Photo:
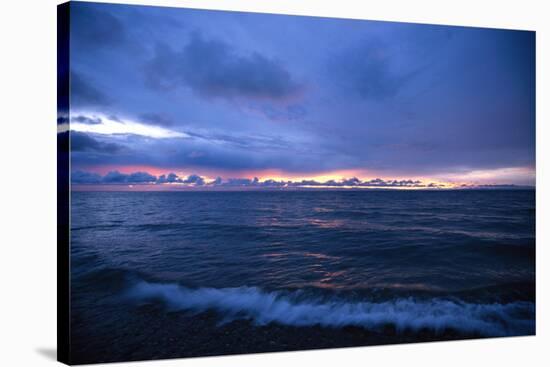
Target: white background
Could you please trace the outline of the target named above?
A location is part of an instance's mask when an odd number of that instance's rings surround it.
[[[2,1],[0,24],[0,204],[2,214],[0,223],[0,366],[39,366],[55,364],[56,332],[56,37],[56,0],[16,1]],[[550,161],[549,148],[548,116],[549,58],[550,36],[548,11],[541,0],[494,1],[388,0],[379,1],[343,0],[322,1],[296,0],[208,0],[196,1],[186,0],[126,1],[126,3],[327,16],[338,17],[537,30],[537,336],[472,341],[446,342],[316,351],[143,362],[139,366],[257,366],[304,365],[327,366],[341,365],[360,366],[374,365],[439,366],[491,365],[506,366],[541,366],[550,364],[549,298],[549,273],[543,264],[550,264],[547,250],[549,214],[548,174]],[[121,364],[128,367],[137,363]]]

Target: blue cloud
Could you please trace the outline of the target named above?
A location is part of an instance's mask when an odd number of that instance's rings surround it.
[[[161,183],[159,184],[166,183],[175,183],[182,182],[182,180],[174,173],[170,173],[166,175],[165,174],[161,175],[157,180],[157,183]]]
[[[117,153],[123,150],[124,148],[122,145],[111,142],[104,142],[96,139],[85,133],[71,131],[70,135],[71,147],[71,152],[88,152],[99,153],[112,154]]]
[[[95,173],[80,171],[75,171],[71,173],[71,182],[75,184],[99,184],[102,182],[102,178],[100,174]]]
[[[108,184],[137,184],[154,183],[158,180],[155,176],[150,174],[146,172],[138,172],[127,174],[121,173],[117,171],[111,171],[102,178],[101,183]]]
[[[164,44],[157,44],[154,57],[147,66],[147,78],[150,85],[162,88],[174,88],[180,86],[185,86],[190,88],[198,94],[207,97],[218,97],[228,99],[242,98],[257,99],[282,100],[293,96],[299,92],[301,87],[280,62],[268,58],[257,52],[246,55],[238,54],[230,45],[218,40],[206,40],[200,34],[195,32],[187,45],[180,50],[175,50]]]
[[[196,174],[192,174],[186,177],[180,177],[174,173],[163,174],[157,177],[146,172],[138,172],[127,174],[121,173],[117,171],[111,171],[104,176],[94,173],[82,171],[76,171],[72,173],[72,182],[76,184],[171,184],[176,183],[182,186],[203,187],[221,187],[236,188],[240,187],[259,188],[280,188],[327,187],[340,188],[344,187],[371,188],[401,188],[405,187],[414,188],[437,188],[442,187],[438,184],[434,183],[424,183],[418,180],[384,180],[379,178],[363,181],[355,177],[336,180],[319,181],[315,180],[286,181],[282,180],[267,179],[261,182],[258,177],[250,178],[230,178],[224,179],[218,176],[214,181],[207,182],[205,178]]]
[[[338,80],[339,84],[352,91],[364,99],[381,100],[395,96],[399,91],[418,71],[405,71],[391,67],[394,60],[392,53],[388,46],[379,41],[364,40],[330,60],[329,69]]]
[[[164,113],[161,113],[149,112],[147,113],[143,113],[138,116],[139,120],[143,122],[149,124],[164,126],[170,126],[174,125],[174,121],[171,117]]]
[[[81,115],[76,115],[78,116],[71,117],[71,121],[80,123],[93,125],[100,124],[102,123],[102,119],[98,117],[92,117]]]
[[[80,73],[73,70],[72,69],[70,82],[71,94],[71,104],[74,106],[84,107],[89,106],[106,106],[111,104],[111,102],[105,93],[95,87],[89,79]]]
[[[101,10],[95,5],[82,3],[75,6],[71,6],[71,23],[79,25],[76,27],[72,27],[72,35],[80,44],[84,43],[86,47],[94,48],[103,47],[101,48],[118,46],[128,40],[126,28],[121,20],[110,12]]]
[[[181,181],[181,182],[185,184],[193,184],[197,186],[201,186],[205,184],[205,182],[204,178],[198,175],[192,174],[194,175],[190,175],[185,179]]]

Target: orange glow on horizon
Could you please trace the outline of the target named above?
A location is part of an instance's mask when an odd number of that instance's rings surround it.
[[[252,178],[257,177],[261,181],[269,180],[270,179],[278,181],[292,181],[313,180],[321,182],[325,182],[331,180],[339,181],[343,179],[347,179],[355,177],[361,180],[365,175],[365,171],[353,170],[340,170],[329,172],[320,172],[307,174],[301,173],[293,173],[275,169],[266,169],[268,170],[254,171],[242,171],[240,175],[230,177],[239,177]]]
[[[378,188],[416,190],[430,188],[451,189],[469,186],[504,184],[515,181],[519,178],[534,181],[535,173],[534,167],[518,167],[471,171],[451,174],[428,176],[392,175],[366,170],[341,170],[310,173],[294,173],[276,169],[231,171],[189,168],[162,168],[146,165],[127,165],[123,166],[112,165],[88,166],[84,170],[104,175],[111,171],[118,171],[125,174],[137,172],[146,172],[156,176],[166,175],[174,172],[178,177],[183,178],[195,174],[203,177],[206,183],[212,183],[218,176],[225,180],[232,178],[236,179],[240,178],[253,179],[257,177],[260,182],[271,180],[279,182],[288,182],[315,181],[321,184],[298,186],[305,188],[330,189],[338,188],[343,189],[352,188],[359,189]],[[356,178],[363,182],[379,179],[386,181],[405,180],[420,181],[422,186],[407,185],[401,186],[353,185],[347,186],[321,185],[332,180],[338,182],[352,178]],[[159,185],[180,186],[185,186],[180,183],[167,183]]]

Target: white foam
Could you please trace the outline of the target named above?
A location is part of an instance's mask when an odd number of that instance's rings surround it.
[[[533,303],[521,301],[503,304],[497,303],[489,303],[481,304],[441,299],[421,300],[410,298],[401,298],[380,302],[347,302],[340,300],[323,301],[319,299],[299,300],[295,293],[284,294],[279,292],[265,292],[255,287],[223,288],[204,288],[192,289],[174,284],[162,284],[139,282],[129,292],[130,296],[139,299],[160,299],[173,309],[200,312],[213,309],[228,319],[248,319],[259,325],[264,325],[275,322],[286,325],[301,326],[321,325],[327,327],[357,326],[369,329],[375,329],[392,324],[398,332],[428,329],[437,333],[449,329],[467,333],[475,333],[488,336],[521,335],[533,334],[535,329],[535,307]]]

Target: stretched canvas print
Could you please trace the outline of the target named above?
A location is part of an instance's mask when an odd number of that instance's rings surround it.
[[[58,166],[59,360],[72,364],[155,359],[528,335],[535,335],[535,31],[526,31],[160,7],[71,2],[58,6]]]

